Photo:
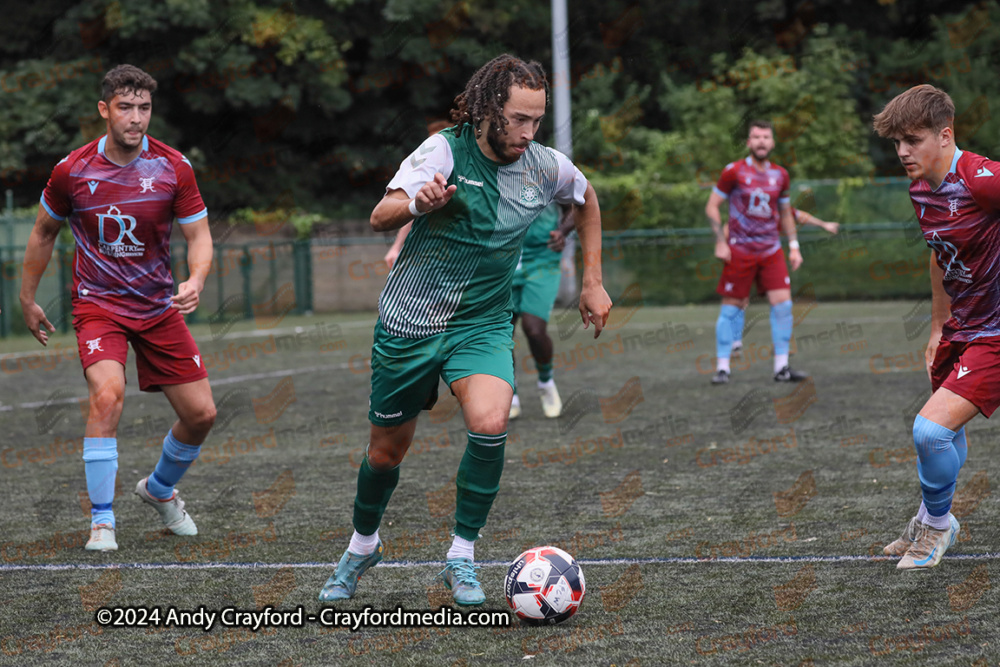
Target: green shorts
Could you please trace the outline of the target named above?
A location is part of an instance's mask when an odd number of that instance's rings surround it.
[[[404,338],[387,333],[378,320],[375,326],[371,362],[372,370],[369,421],[376,426],[395,426],[416,418],[422,410],[430,410],[437,401],[439,376],[449,386],[457,380],[475,374],[483,374],[498,377],[514,387],[513,350],[513,328],[511,322],[452,330],[421,339]]]
[[[521,269],[516,272],[513,283],[512,294],[515,314],[527,313],[548,321],[559,290],[561,279],[561,268],[557,256],[555,262],[549,261],[532,262],[524,264]]]

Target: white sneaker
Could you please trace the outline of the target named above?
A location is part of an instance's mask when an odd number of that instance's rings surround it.
[[[92,526],[89,540],[85,546],[85,550],[107,552],[112,551],[116,551],[118,548],[115,535],[115,529],[111,526],[107,524],[100,524],[96,526]]]
[[[185,504],[175,489],[173,497],[168,500],[162,501],[149,495],[147,488],[147,478],[143,478],[136,486],[135,493],[141,500],[155,508],[160,515],[164,525],[176,535],[189,536],[197,535],[197,528],[193,520],[184,509]]]
[[[925,524],[918,522],[919,533],[906,553],[897,565],[897,569],[914,569],[935,567],[941,560],[948,548],[953,544],[960,529],[960,524],[954,516],[949,514],[949,528],[942,530],[937,530]]]
[[[509,415],[509,420],[513,420],[518,418],[521,414],[521,407],[518,395],[514,394],[510,408]]]
[[[545,417],[550,418],[557,418],[561,415],[562,403],[553,378],[546,382],[538,382],[537,385],[540,393],[540,397]]]

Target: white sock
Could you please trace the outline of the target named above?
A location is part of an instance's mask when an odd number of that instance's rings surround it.
[[[936,530],[945,530],[949,528],[950,522],[949,518],[951,513],[938,517],[933,516],[928,513],[924,522],[924,524]]]
[[[514,393],[512,398],[512,402],[511,406],[514,407],[520,407],[520,403],[519,399],[518,394]]]
[[[474,541],[467,540],[455,534],[453,540],[453,542],[447,554],[447,559],[458,558],[467,558],[474,561]]]
[[[379,535],[378,530],[373,534],[369,536],[362,535],[355,530],[351,539],[348,549],[351,553],[362,556],[371,554],[376,550],[379,540]]]
[[[789,354],[774,354],[774,372],[776,373],[780,371],[788,365]]]
[[[926,507],[923,501],[922,501],[918,510],[916,517],[918,521],[922,523],[926,523],[927,513]]]
[[[723,371],[730,372],[730,358],[717,358],[717,371]]]
[[[537,382],[537,387],[540,389],[555,387],[554,378],[550,378],[547,382]]]

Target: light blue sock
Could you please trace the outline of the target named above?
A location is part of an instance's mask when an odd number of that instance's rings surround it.
[[[733,319],[732,326],[733,337],[732,342],[734,345],[742,342],[742,339],[745,321],[745,310],[741,308],[735,318]]]
[[[117,442],[116,438],[107,438],[85,437],[83,441],[83,458],[89,498],[91,502],[92,526],[107,524],[115,528],[115,520],[112,508],[118,464]]]
[[[771,306],[770,315],[770,323],[775,356],[782,355],[788,356],[793,325],[792,301],[788,300]]]
[[[923,500],[927,510],[927,524],[936,529],[941,530],[949,527],[948,515],[950,510],[958,473],[961,467],[960,456],[954,444],[956,433],[917,414],[913,428],[913,437],[918,459],[917,465]]]
[[[956,433],[952,443],[956,450],[959,460],[959,468],[963,467],[967,456],[967,442],[965,430],[964,426]]]
[[[731,353],[732,343],[734,338],[735,322],[736,318],[742,314],[742,310],[737,306],[726,304],[722,304],[716,326],[717,358],[729,360]]]
[[[174,492],[174,486],[182,477],[190,465],[197,459],[200,452],[200,446],[189,445],[182,443],[175,438],[171,430],[164,439],[162,454],[153,472],[147,479],[147,490],[152,497],[162,500],[170,499]]]

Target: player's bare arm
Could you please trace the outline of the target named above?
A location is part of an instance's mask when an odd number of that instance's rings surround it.
[[[793,271],[797,270],[802,264],[803,260],[799,247],[799,243],[797,239],[797,230],[790,203],[785,202],[779,204],[780,219],[782,228],[789,240],[789,261]]]
[[[177,309],[180,313],[185,315],[191,313],[198,307],[202,290],[213,260],[213,244],[207,216],[195,221],[181,226],[187,245],[187,256],[189,272],[189,279],[178,285],[178,293],[171,297],[171,308]]]
[[[715,245],[715,256],[722,261],[728,263],[731,259],[731,251],[728,243],[726,230],[724,229],[721,221],[720,208],[724,198],[714,191],[710,195],[705,210],[706,216],[711,224],[712,230],[716,240]]]
[[[824,221],[813,215],[805,211],[800,210],[796,210],[794,217],[798,223],[818,227],[826,231],[831,234],[837,234],[839,230],[839,222],[834,222]]]
[[[398,229],[415,217],[441,208],[447,204],[457,189],[456,185],[448,185],[445,176],[437,172],[433,179],[423,185],[412,200],[400,189],[390,190],[376,206],[371,215],[370,222],[373,230],[381,232]]]
[[[391,246],[384,257],[384,259],[389,269],[392,269],[400,253],[406,238],[412,227],[412,221],[400,228]]]
[[[925,362],[929,378],[931,369],[938,348],[944,323],[951,317],[951,301],[943,286],[944,272],[937,263],[936,253],[932,250],[930,254],[929,272],[932,294],[931,322],[929,340],[925,352]]]
[[[575,228],[575,218],[572,212],[572,208],[560,207],[560,213],[561,217],[558,227],[554,230],[550,232],[550,238],[547,244],[548,249],[556,252],[560,252],[565,248],[567,235]]]
[[[584,261],[584,270],[579,307],[585,330],[592,322],[595,327],[594,338],[598,337],[606,324],[612,304],[603,286],[601,259],[601,223],[598,199],[592,185],[588,183],[582,206],[573,205],[573,215],[576,221],[575,228],[580,240]]]
[[[25,322],[32,334],[43,346],[47,345],[48,333],[55,333],[55,328],[46,317],[42,309],[35,301],[36,293],[41,278],[50,260],[55,242],[64,222],[50,216],[43,206],[39,205],[39,211],[26,248],[23,267],[20,301]]]

